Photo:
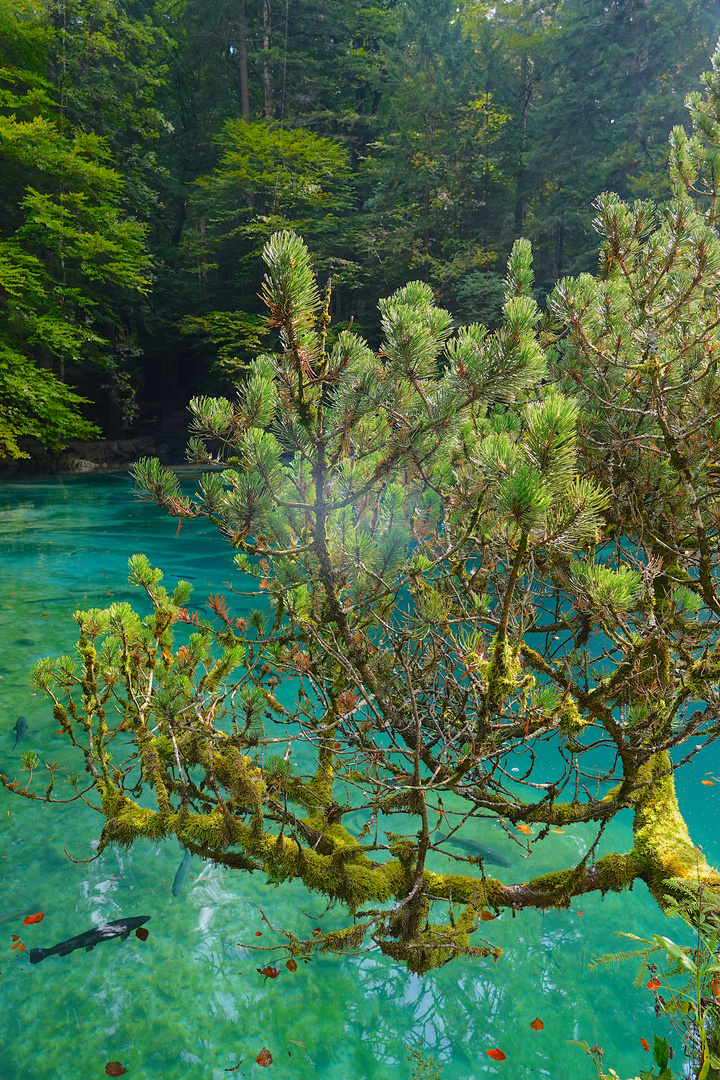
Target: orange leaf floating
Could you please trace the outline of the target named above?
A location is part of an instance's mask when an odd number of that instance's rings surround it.
[[[536,1031],[543,1030],[544,1026],[543,1022],[538,1018],[537,1018],[531,1022],[530,1025],[531,1028]]]
[[[267,1049],[263,1047],[255,1059],[257,1064],[258,1064],[262,1067],[268,1067],[272,1064],[273,1060],[271,1053]]]
[[[480,911],[480,921],[491,921],[497,918],[497,915],[484,910]]]
[[[126,1073],[127,1069],[119,1062],[108,1062],[105,1067],[105,1073],[109,1076],[114,1077],[118,1077]]]
[[[653,977],[647,984],[648,989],[652,990],[661,987],[661,981],[657,977]]]
[[[645,1051],[650,1051],[650,1046],[648,1042],[645,1038],[641,1037],[640,1039],[640,1043],[642,1047]]]
[[[502,1050],[495,1048],[497,1049],[491,1049],[486,1052],[488,1056],[497,1061],[501,1061],[506,1060],[506,1056]]]
[[[263,975],[268,978],[275,979],[280,973],[280,969],[271,966],[267,966],[263,969],[257,969],[259,973]]]
[[[19,935],[12,935],[12,940],[15,941],[19,941],[20,939]]]
[[[583,911],[582,910],[578,910],[576,914],[576,917],[582,916],[583,915]]]
[[[262,932],[258,931],[256,931],[255,934],[255,936],[262,936]]]
[[[23,925],[29,925],[33,924],[38,923],[45,917],[43,911],[38,913],[29,915],[23,920]]]
[[[26,946],[24,944],[20,944],[19,947],[19,951],[22,952],[26,950]]]
[[[297,964],[293,958],[290,958],[286,963],[286,967],[289,971],[294,972],[297,970]]]
[[[714,782],[709,780],[700,780],[701,784],[708,786],[714,786]]]
[[[142,941],[146,941],[149,935],[148,930],[143,927],[138,927],[135,931],[136,937]]]
[[[525,834],[532,835],[532,829],[526,824],[520,824],[517,826],[517,830]]]
[[[561,834],[565,833],[565,830],[561,829],[553,829],[552,832],[554,833]]]
[[[20,944],[19,939],[15,944],[11,946],[11,951],[12,951],[19,948]]]

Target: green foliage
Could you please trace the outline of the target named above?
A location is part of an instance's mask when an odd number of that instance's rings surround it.
[[[55,448],[68,438],[97,433],[77,409],[85,400],[65,385],[66,366],[84,360],[110,369],[114,364],[108,332],[121,335],[120,302],[129,294],[146,292],[149,284],[149,258],[146,248],[146,229],[123,208],[124,186],[121,176],[109,164],[106,144],[97,134],[71,127],[54,101],[54,87],[44,74],[54,39],[45,26],[43,6],[29,5],[23,8],[0,7],[4,65],[0,78],[4,88],[0,104],[0,154],[4,175],[0,195],[2,210],[0,242],[0,302],[3,312],[0,369],[0,454],[22,457],[17,438],[30,435]],[[33,65],[29,70],[19,70],[12,60],[22,57]]]

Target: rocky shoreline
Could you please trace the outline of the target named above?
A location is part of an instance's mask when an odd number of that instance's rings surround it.
[[[28,439],[21,441],[21,448],[30,457],[19,459],[0,459],[0,480],[39,474],[88,473],[110,470],[119,471],[127,470],[141,457],[158,457],[163,464],[175,465],[184,463],[187,440],[187,432],[169,435],[147,436],[109,440],[74,441],[67,444],[62,450],[49,451],[36,440]]]

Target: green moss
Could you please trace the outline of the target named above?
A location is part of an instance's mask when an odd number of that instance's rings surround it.
[[[703,883],[720,886],[720,876],[709,867],[703,854],[692,842],[678,806],[670,758],[667,752],[653,756],[637,778],[643,785],[634,797],[635,813],[633,826],[635,842],[632,854],[641,865],[643,879],[662,908],[666,904],[668,891],[673,892],[669,883],[674,879],[682,881],[689,885]]]

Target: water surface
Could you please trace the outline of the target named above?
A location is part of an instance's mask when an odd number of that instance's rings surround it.
[[[407,1047],[417,1045],[442,1065],[443,1080],[491,1077],[579,1080],[596,1075],[590,1060],[567,1039],[584,1039],[605,1049],[605,1063],[625,1078],[651,1065],[638,1040],[664,1032],[654,1018],[650,992],[632,989],[634,966],[587,970],[592,956],[624,947],[615,930],[683,937],[681,924],[666,922],[641,883],[624,896],[587,896],[564,912],[506,914],[482,930],[506,951],[499,962],[456,962],[421,978],[398,968],[375,951],[356,958],[321,957],[271,981],[256,973],[277,955],[244,947],[279,943],[260,915],[306,938],[314,925],[337,926],[333,911],[322,918],[325,902],[294,883],[275,890],[260,874],[240,875],[193,858],[186,886],[176,899],[170,890],[182,854],[176,842],[141,844],[128,852],[112,849],[85,866],[71,861],[91,858],[102,819],[86,805],[50,808],[14,798],[0,788],[0,1005],[4,1021],[0,1052],[1,1080],[62,1076],[63,1080],[102,1078],[106,1061],[122,1061],[129,1080],[219,1080],[226,1077],[273,1077],[277,1080],[410,1080]],[[196,602],[233,580],[231,552],[208,525],[178,525],[155,507],[135,501],[127,476],[112,475],[0,484],[0,768],[16,776],[24,749],[79,771],[42,695],[34,694],[27,675],[35,659],[73,651],[76,627],[71,612],[121,599],[143,606],[140,595],[126,583],[128,555],[140,550],[164,570],[169,587],[182,577],[193,581]],[[115,940],[31,967],[25,956],[11,951],[12,934],[21,934],[27,948],[52,945],[104,921],[149,914],[148,940]],[[500,832],[482,837],[513,860],[512,869],[492,868],[502,880],[520,880],[577,862],[594,836],[591,826],[576,826],[549,841],[525,866]],[[720,860],[714,810],[720,787],[702,787],[698,781],[718,766],[717,755],[695,763],[677,777],[683,811],[712,863]],[[633,844],[628,816],[608,828],[601,850],[628,850]],[[29,908],[46,913],[42,923],[22,928],[22,916],[4,919]],[[30,733],[15,749],[14,721],[25,715]],[[254,1063],[263,1046],[273,1055],[269,1070]],[[490,1048],[502,1047],[508,1059],[497,1064],[485,1055]],[[536,1034],[529,1024],[538,1015],[546,1027]]]

